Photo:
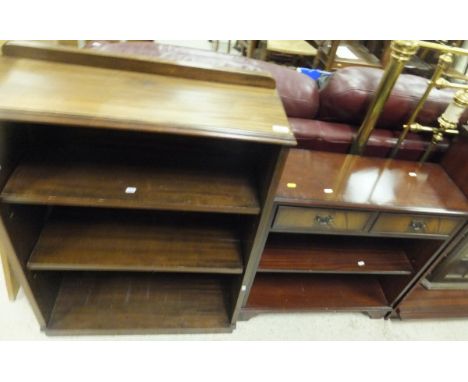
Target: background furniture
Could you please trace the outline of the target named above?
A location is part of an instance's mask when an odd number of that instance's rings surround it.
[[[380,60],[374,55],[363,45],[358,41],[326,40],[321,41],[313,41],[317,46],[317,53],[312,67],[322,67],[327,71],[331,71],[350,66],[358,66],[378,68],[382,67]]]
[[[284,160],[284,145],[296,144],[271,78],[263,74],[176,64],[150,59],[57,47],[46,47],[33,43],[7,43],[0,61],[1,82],[0,119],[1,142],[4,148],[1,174],[0,231],[2,250],[8,257],[42,328],[49,334],[231,331],[235,324],[256,259],[260,256],[277,182]]]
[[[431,266],[431,272],[427,274],[426,279],[422,280],[397,308],[398,317],[405,319],[416,318],[457,317],[468,317],[468,291],[466,287],[466,252],[468,229],[468,224],[452,241],[440,259]],[[465,127],[461,135],[451,147],[445,156],[441,164],[452,180],[468,198],[468,133]]]
[[[429,285],[430,289],[468,289],[468,233],[464,232],[460,237],[456,247],[450,252],[449,256],[434,269],[429,279],[430,283]]]
[[[309,42],[317,47],[318,52],[315,60],[313,64],[314,67],[322,67],[326,70],[331,71],[350,66],[359,66],[366,67],[385,68],[389,60],[391,52],[390,46],[391,40],[366,40],[360,41],[354,40],[350,41],[334,40],[321,41],[313,40]],[[405,63],[404,73],[418,75],[426,78],[430,77],[437,63],[439,54],[423,47]],[[463,78],[463,74],[453,68],[449,70],[449,75],[454,78]],[[451,46],[461,46],[462,41],[436,41]]]
[[[317,53],[316,49],[304,40],[268,40],[266,44],[265,55],[264,59],[267,61],[273,61],[283,63],[285,63],[296,66],[309,66],[312,64],[313,60]]]

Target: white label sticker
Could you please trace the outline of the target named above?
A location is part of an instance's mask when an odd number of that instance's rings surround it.
[[[273,131],[279,133],[289,133],[290,131],[289,127],[280,125],[273,125],[272,128]]]

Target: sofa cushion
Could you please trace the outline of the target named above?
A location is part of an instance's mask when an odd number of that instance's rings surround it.
[[[336,71],[320,92],[320,100],[319,119],[327,121],[342,122],[357,125],[362,123],[373,96],[378,86],[384,70],[374,68],[350,67]],[[379,128],[401,129],[403,124],[408,120],[418,101],[426,89],[428,80],[414,75],[402,74],[397,81],[376,125]],[[444,111],[446,107],[453,97],[454,91],[449,89],[433,89],[419,115],[418,122],[426,125],[435,126],[438,118]],[[468,115],[465,111],[461,122],[466,122]]]
[[[289,122],[298,143],[298,148],[323,151],[347,153],[350,149],[353,138],[357,131],[357,127],[349,124],[328,122],[317,120],[312,120],[296,118],[289,118]],[[364,154],[368,156],[387,157],[398,140],[399,132],[392,131],[387,129],[376,129],[372,132],[367,145]],[[400,148],[397,158],[408,160],[418,160],[429,145],[429,141],[424,136],[416,134],[409,133],[406,139]],[[448,149],[448,141],[445,141],[438,145],[437,150],[432,159],[434,160],[438,159],[440,153]]]
[[[127,54],[157,57],[167,60],[182,62],[192,62],[212,66],[218,68],[230,68],[243,70],[268,72],[275,79],[278,93],[282,101],[286,113],[289,117],[306,118],[315,118],[319,105],[319,98],[318,87],[315,81],[305,75],[286,67],[254,59],[203,50],[149,42],[113,43],[96,41],[88,44],[87,48]]]

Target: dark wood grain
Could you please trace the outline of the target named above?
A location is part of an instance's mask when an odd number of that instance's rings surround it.
[[[403,319],[447,318],[468,317],[468,290],[442,290],[426,289],[419,284],[405,299],[398,309],[399,316]]]
[[[6,202],[64,205],[139,208],[253,214],[260,213],[254,181],[248,170],[228,165],[224,166],[224,161],[217,157],[181,157],[144,155],[135,151],[104,150],[81,149],[73,150],[52,150],[48,153],[34,153],[27,157],[19,164],[0,195]],[[136,189],[134,193],[128,193],[128,187]]]
[[[174,62],[154,57],[129,54],[104,52],[92,50],[86,50],[32,41],[9,41],[3,45],[2,52],[4,56],[32,59],[63,63],[129,71],[170,76],[231,84],[253,86],[274,89],[276,85],[274,80],[269,73],[257,71],[244,71],[239,69],[225,68],[219,68],[189,61],[179,62]]]
[[[468,200],[440,165],[427,163],[419,167],[417,162],[365,157],[324,152],[295,149],[290,151],[280,183],[276,200],[278,202],[290,202],[296,204],[317,206],[326,205],[336,207],[350,207],[386,211],[422,213],[455,214],[468,215]],[[295,183],[296,188],[288,188],[288,184]],[[325,193],[326,189],[332,190],[332,193]],[[416,176],[409,176],[414,172]]]
[[[221,138],[290,145],[295,145],[295,138],[288,126],[288,122],[276,90],[263,88],[132,72],[8,57],[0,57],[0,120],[114,129]]]
[[[400,274],[411,274],[413,270],[412,266],[403,248],[399,246],[397,240],[360,238],[342,237],[338,240],[333,237],[326,237],[315,235],[304,236],[290,235],[270,235],[263,253],[259,267],[259,272],[296,272],[376,274],[396,275]]]
[[[225,286],[223,280],[215,277],[197,275],[185,276],[139,273],[79,273],[65,273],[53,312],[46,329],[49,334],[87,334],[155,332],[214,331],[230,331],[230,326],[226,303]]]
[[[246,306],[246,310],[283,311],[332,310],[366,311],[375,309],[390,310],[388,303],[377,279],[372,276],[330,275],[276,274],[257,274]]]
[[[104,211],[92,209],[83,211],[77,209],[54,212],[46,224],[28,262],[28,267],[33,270],[96,270],[198,272],[239,274],[243,271],[240,241],[235,225],[225,218],[214,216],[159,214],[136,213],[132,211]]]

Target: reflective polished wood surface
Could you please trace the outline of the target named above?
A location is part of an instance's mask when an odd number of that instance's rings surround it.
[[[468,215],[468,200],[440,165],[429,163],[420,166],[415,162],[348,155],[333,153],[292,149],[289,153],[276,198],[277,202],[306,205],[328,205],[336,207],[351,207],[395,211],[408,211],[426,213],[455,214]]]
[[[87,127],[99,127],[135,131],[160,132],[196,136],[206,136],[280,144],[295,145],[295,140],[275,89],[222,83],[151,74],[78,65],[73,65],[21,58],[0,57],[0,120],[60,124]]]

